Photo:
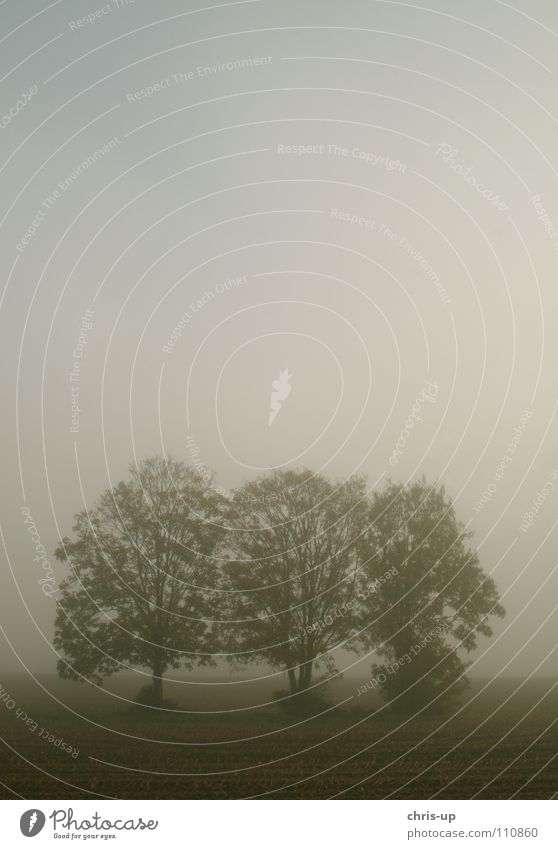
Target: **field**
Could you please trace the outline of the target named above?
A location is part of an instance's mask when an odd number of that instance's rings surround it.
[[[551,798],[558,790],[558,744],[555,725],[558,714],[558,685],[552,680],[476,682],[466,695],[466,705],[451,717],[397,718],[372,702],[354,707],[354,699],[313,719],[289,718],[275,705],[249,710],[242,706],[203,712],[159,714],[131,711],[119,697],[100,697],[95,690],[44,680],[40,681],[63,705],[17,676],[5,676],[1,684],[12,700],[0,704],[2,798],[266,798],[510,798]],[[342,701],[352,684],[345,682],[331,692],[332,700]],[[136,687],[137,682],[128,682],[119,696]],[[200,711],[200,695],[194,710]]]

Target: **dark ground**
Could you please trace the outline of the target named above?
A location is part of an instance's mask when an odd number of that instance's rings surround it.
[[[307,720],[287,718],[276,706],[247,710],[237,705],[226,713],[131,714],[125,702],[99,695],[96,690],[43,677],[40,681],[69,707],[62,706],[20,676],[5,676],[0,685],[14,700],[15,708],[0,702],[1,798],[238,798],[260,796],[267,798],[473,798],[549,798],[558,792],[558,739],[555,724],[558,718],[558,683],[553,680],[476,682],[465,697],[471,703],[454,716],[416,718],[410,721],[395,717],[373,703],[354,699],[324,716]],[[330,689],[330,700],[338,702],[355,692],[354,682],[346,681]],[[80,751],[77,758],[39,736],[40,729]],[[199,689],[188,700],[189,709],[201,710],[203,699]],[[131,695],[139,689],[135,680],[120,685],[120,694]],[[39,727],[34,733],[15,712],[25,711]]]

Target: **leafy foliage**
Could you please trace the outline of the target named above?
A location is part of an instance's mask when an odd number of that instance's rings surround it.
[[[299,693],[311,686],[313,669],[318,665],[335,674],[335,664],[328,650],[350,638],[354,615],[357,555],[356,545],[366,521],[364,480],[356,478],[338,486],[307,470],[299,471],[278,471],[247,484],[235,494],[231,536],[228,541],[233,558],[225,570],[225,586],[229,594],[230,625],[225,630],[224,643],[238,661],[247,663],[259,659],[273,668],[287,670],[291,694]]]
[[[77,514],[74,528],[75,540],[64,539],[56,551],[57,559],[69,561],[72,573],[62,584],[55,625],[55,647],[63,654],[58,666],[61,676],[100,682],[123,666],[150,668],[153,673],[154,703],[162,699],[162,677],[167,669],[211,660],[210,655],[200,653],[206,626],[204,619],[207,589],[215,584],[217,571],[210,558],[221,535],[219,520],[222,504],[198,474],[180,462],[153,458],[147,460],[137,469],[132,466],[130,481],[119,483],[102,495],[94,509]]]
[[[64,677],[99,682],[123,667],[151,669],[153,683],[137,697],[143,705],[163,705],[162,680],[167,669],[213,663],[214,653],[225,655],[233,664],[261,663],[287,674],[293,713],[320,712],[323,702],[312,685],[317,670],[330,677],[339,674],[332,651],[366,649],[380,660],[372,666],[372,683],[396,710],[415,711],[445,704],[467,685],[462,654],[477,648],[478,635],[491,636],[490,617],[504,616],[494,581],[484,573],[467,532],[442,486],[429,487],[424,479],[406,485],[390,483],[369,496],[362,477],[337,484],[307,470],[274,471],[237,489],[232,499],[223,500],[209,480],[180,462],[153,457],[131,471],[130,479],[105,492],[92,510],[77,514],[73,540],[64,539],[55,554],[72,568],[62,585],[55,625],[55,647],[60,651],[59,672]]]
[[[443,487],[429,487],[424,479],[407,485],[389,484],[371,498],[369,530],[363,538],[360,554],[362,561],[360,594],[363,601],[362,624],[368,634],[369,643],[384,660],[383,664],[374,666],[373,673],[387,699],[396,700],[395,707],[413,710],[421,708],[436,699],[440,703],[458,693],[465,685],[465,665],[456,652],[463,649],[469,652],[477,647],[477,635],[492,636],[489,616],[503,617],[504,613],[494,581],[483,572],[476,551],[467,545],[471,535],[457,519],[454,508]],[[371,585],[378,587],[376,592],[365,592]]]

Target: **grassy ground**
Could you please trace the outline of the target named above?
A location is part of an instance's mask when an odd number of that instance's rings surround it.
[[[88,704],[86,698],[67,709],[49,700],[34,698],[31,705],[21,693],[15,694],[16,707],[0,706],[3,798],[240,798],[256,796],[271,798],[473,798],[550,798],[558,789],[558,743],[555,724],[558,714],[558,685],[542,678],[528,685],[513,680],[489,685],[479,683],[466,695],[471,703],[453,717],[422,717],[407,721],[371,705],[334,710],[311,720],[289,719],[275,707],[212,714],[150,715],[130,713],[124,705],[115,710],[113,702]],[[80,752],[76,757],[49,741],[48,734]],[[38,726],[36,730],[16,715],[17,708],[26,712]]]

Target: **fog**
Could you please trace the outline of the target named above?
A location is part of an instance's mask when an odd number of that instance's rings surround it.
[[[203,11],[209,3],[118,4],[84,25],[69,26],[93,10],[84,3],[43,5],[34,1],[0,7],[2,114],[35,85],[38,90],[1,131],[3,433],[1,651],[2,672],[54,673],[57,656],[51,645],[55,602],[41,591],[41,568],[20,508],[27,507],[59,582],[68,570],[52,556],[60,538],[71,533],[74,515],[127,475],[129,465],[156,453],[211,467],[221,488],[231,489],[273,468],[307,467],[335,480],[365,473],[371,490],[388,480],[443,482],[500,592],[507,615],[472,656],[471,677],[555,676],[558,584],[556,549],[558,450],[556,428],[558,340],[552,322],[558,308],[555,84],[557,10],[551,2],[512,5],[432,0],[428,9],[394,2],[245,2]],[[269,426],[271,385],[288,369],[291,390]],[[354,656],[338,655],[353,676]],[[268,671],[254,666],[245,677],[267,676]],[[195,676],[228,676],[222,667]]]

